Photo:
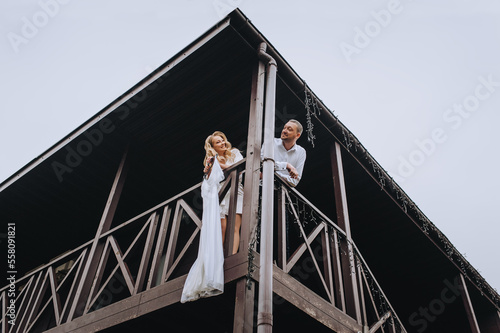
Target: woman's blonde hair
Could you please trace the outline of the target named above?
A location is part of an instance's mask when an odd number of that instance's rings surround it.
[[[215,136],[220,136],[224,141],[226,145],[226,150],[223,157],[225,157],[226,161],[231,162],[235,159],[235,155],[232,151],[232,146],[223,132],[219,131],[216,131],[210,135],[206,138],[204,147],[206,152],[205,158],[203,164],[206,166],[209,159],[217,154],[214,148],[213,147],[213,140]]]

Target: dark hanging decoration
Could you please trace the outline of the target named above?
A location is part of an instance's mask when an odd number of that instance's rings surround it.
[[[373,169],[373,172],[377,175],[379,179],[379,183],[381,187],[381,191],[386,185],[386,178],[385,178],[381,169],[376,162],[375,162],[371,160],[368,163],[372,165]]]
[[[310,93],[308,93],[306,85],[304,84],[305,103],[306,111],[306,122],[307,120],[306,129],[308,142],[310,142],[314,149],[314,141],[316,138],[314,134],[313,135],[313,130],[314,126],[312,122],[311,115],[318,116],[320,113],[321,109],[318,105],[316,99],[313,98]]]
[[[254,251],[257,252],[257,246],[259,242],[260,238],[261,222],[261,205],[259,204],[258,214],[257,221],[257,225],[253,236],[249,243],[248,260],[248,270],[246,278],[246,286],[249,291],[252,287],[252,283],[253,273],[256,269],[256,265],[254,262],[255,258]],[[259,201],[260,203],[263,195],[259,194]]]

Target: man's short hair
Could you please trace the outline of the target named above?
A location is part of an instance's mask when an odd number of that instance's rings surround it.
[[[303,127],[300,122],[294,119],[290,119],[289,121],[288,119],[288,122],[292,122],[293,123],[297,126],[297,130],[299,134],[302,134],[303,130]]]

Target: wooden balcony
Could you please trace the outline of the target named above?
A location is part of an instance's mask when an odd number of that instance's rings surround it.
[[[293,116],[307,128],[299,142],[308,151],[303,180],[293,189],[275,178],[273,224],[273,241],[272,274],[273,331],[364,332],[417,332],[425,324],[426,332],[498,332],[500,328],[500,296],[383,169],[350,130],[331,111],[242,12],[236,10],[9,179],[0,185],[0,220],[18,224],[17,246],[18,278],[15,283],[16,325],[9,325],[10,287],[0,288],[1,332],[127,332],[184,331],[252,332],[256,330],[260,266],[260,194],[261,150],[264,129],[275,129],[265,137],[277,136],[283,123]],[[230,191],[234,203],[237,191],[236,180],[243,174],[245,191],[239,252],[230,256],[235,215],[234,207],[230,208],[225,249],[225,294],[184,304],[178,303],[186,275],[196,257],[201,219],[200,173],[204,139],[212,130],[223,130],[247,158],[228,170],[221,196]],[[464,293],[456,296],[430,320],[419,313],[422,306],[438,305],[450,281],[456,281]],[[277,62],[277,78],[268,84],[266,64],[258,57],[261,43],[267,43],[267,52]],[[76,163],[70,154],[88,141],[90,133],[101,133],[102,141]],[[276,105],[264,111],[264,103],[275,98],[267,95],[267,87],[275,85]],[[266,126],[263,120],[268,111],[274,113],[275,126]],[[54,165],[63,165],[65,174],[54,173]],[[102,133],[111,123],[114,131]]]
[[[15,282],[19,292],[16,299],[17,311],[16,325],[8,325],[6,287],[0,290],[3,307],[1,326],[3,332],[89,332],[105,330],[128,331],[129,322],[154,317],[155,312],[179,314],[211,304],[233,310],[224,316],[219,324],[233,331],[252,332],[256,323],[255,302],[259,279],[259,219],[244,225],[238,253],[228,256],[228,249],[232,248],[237,180],[245,170],[245,159],[228,170],[220,196],[232,193],[225,248],[225,281],[228,294],[186,304],[179,303],[185,277],[196,257],[201,223],[201,208],[200,183],[101,234],[97,234],[95,239],[65,253]],[[279,319],[291,304],[313,318],[324,331],[347,332],[359,332],[376,323],[384,324],[386,332],[405,332],[404,328],[354,243],[349,240],[345,232],[297,191],[276,178],[275,183],[275,243],[273,276],[274,306]],[[248,215],[253,208],[249,198],[245,203],[244,214]],[[290,322],[277,322],[276,327],[290,328]],[[192,330],[200,323],[188,323]],[[259,205],[254,211],[259,215]]]

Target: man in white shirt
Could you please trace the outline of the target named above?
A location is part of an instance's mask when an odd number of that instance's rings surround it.
[[[275,170],[278,175],[291,186],[294,187],[298,184],[301,178],[306,158],[306,152],[304,148],[295,143],[301,135],[303,128],[301,124],[297,120],[291,119],[284,125],[280,138],[274,138],[274,150]]]

